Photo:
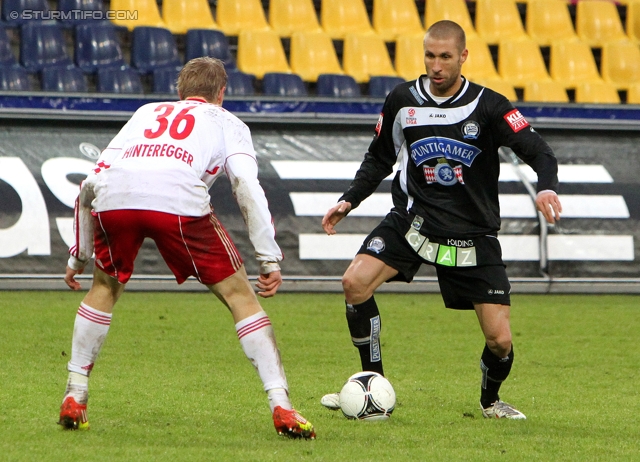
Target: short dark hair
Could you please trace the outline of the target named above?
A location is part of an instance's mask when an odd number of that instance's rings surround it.
[[[222,61],[216,58],[208,57],[201,57],[193,59],[186,63],[180,72],[177,81],[177,89],[181,98],[184,99],[189,97],[200,96],[211,102],[216,101],[221,89],[225,87],[227,82],[227,75]]]
[[[466,35],[462,27],[455,22],[448,20],[441,20],[433,24],[427,29],[426,34],[438,39],[447,39],[453,37],[458,45],[459,51],[462,52],[466,47]]]

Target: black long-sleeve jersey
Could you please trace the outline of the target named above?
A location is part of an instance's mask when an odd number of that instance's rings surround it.
[[[387,97],[375,130],[374,138],[357,173],[348,190],[340,199],[350,202],[354,208],[375,191],[380,182],[392,172],[394,164],[399,160],[399,168],[392,185],[393,210],[406,215],[417,214],[424,218],[422,229],[425,233],[445,237],[449,236],[472,237],[497,233],[500,228],[500,216],[498,194],[498,181],[500,166],[499,147],[508,146],[538,174],[537,190],[558,190],[557,162],[552,150],[521,114],[505,97],[489,89],[463,79],[463,84],[458,92],[443,104],[437,104],[423,87],[428,81],[424,75],[416,80],[398,85]]]

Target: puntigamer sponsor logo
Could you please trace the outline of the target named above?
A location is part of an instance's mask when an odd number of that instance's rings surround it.
[[[467,166],[470,166],[475,158],[481,151],[479,148],[453,139],[441,137],[429,137],[417,141],[411,145],[411,157],[417,167],[428,160],[443,157],[450,160],[458,161]]]

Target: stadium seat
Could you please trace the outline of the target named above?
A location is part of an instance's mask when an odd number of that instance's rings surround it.
[[[374,32],[363,0],[352,0],[348,1],[342,0],[322,0],[321,7],[321,24],[323,29],[334,39],[344,39],[348,33],[373,34]]]
[[[526,102],[560,103],[569,103],[569,98],[564,86],[557,82],[553,81],[545,81],[543,82],[529,82],[524,86],[523,99]]]
[[[107,22],[98,24],[83,24],[75,26],[75,64],[86,73],[92,73],[96,72],[98,68],[107,67],[121,67],[125,65],[124,57],[115,28],[112,24]]]
[[[288,96],[293,97],[308,96],[308,91],[302,79],[299,75],[290,73],[265,73],[262,80],[263,88],[263,94],[271,96]]]
[[[526,25],[526,30],[530,37],[534,39],[541,46],[549,46],[551,42],[559,40],[578,39],[574,29],[568,5],[564,2],[556,0],[536,0],[531,1],[527,4]]]
[[[587,43],[592,47],[601,47],[605,42],[628,39],[623,29],[621,19],[615,4],[607,0],[590,0],[588,1],[579,1],[576,6],[576,30],[577,34],[581,40]]]
[[[176,81],[179,73],[182,67],[172,67],[170,68],[163,68],[157,69],[152,72],[152,92],[158,94],[170,94],[177,95]]]
[[[424,49],[423,42],[424,34],[414,35],[401,35],[397,37],[395,44],[395,68],[399,76],[406,80],[413,80],[426,73],[424,61]]]
[[[514,86],[509,83],[499,79],[479,79],[474,82],[499,93],[506,97],[510,101],[514,102],[518,100],[517,94],[514,88]]]
[[[125,27],[130,31],[137,27],[162,27],[166,28],[166,25],[162,19],[156,0],[110,0],[110,5],[109,10],[114,11],[113,23],[121,27]]]
[[[511,40],[502,40],[499,45],[498,54],[498,71],[501,78],[515,87],[522,87],[526,84],[533,81],[547,81],[551,79],[548,73],[539,45],[533,39],[527,38],[522,38]]]
[[[226,69],[228,71],[237,69],[235,58],[231,52],[229,45],[229,41],[226,35],[220,31],[208,29],[191,29],[187,31],[185,39],[185,62],[194,58],[206,56],[217,58],[223,61]]]
[[[552,79],[562,84],[567,88],[575,88],[576,84],[582,82],[601,82],[602,79],[599,73],[593,53],[589,45],[585,42],[569,40],[570,41],[560,41],[552,43],[550,51],[550,63],[549,68]]]
[[[602,77],[605,81],[613,84],[619,89],[625,89],[640,81],[640,49],[637,43],[625,41],[619,42],[611,42],[604,45],[602,49],[601,62],[601,67]]]
[[[225,94],[227,96],[251,96],[255,95],[255,76],[238,71],[232,71],[227,73],[228,79]]]
[[[640,105],[640,83],[636,83],[628,88],[627,93],[627,101],[626,99],[627,104],[635,104]]]
[[[15,56],[12,50],[11,40],[9,36],[5,27],[0,24],[0,66],[15,66],[18,64]]]
[[[237,64],[239,69],[243,72],[255,75],[259,80],[267,72],[274,72],[289,73],[291,72],[281,40],[277,33],[271,30],[262,31],[244,30],[240,34],[238,40]]]
[[[483,39],[477,36],[467,38],[467,44],[468,56],[462,68],[462,74],[467,78],[472,81],[479,79],[499,80],[500,78],[496,69],[489,46]]]
[[[162,18],[165,23],[167,28],[174,34],[184,34],[190,29],[217,29],[218,27],[213,18],[212,12],[208,0],[162,0]]]
[[[488,44],[494,45],[505,39],[510,40],[528,37],[524,29],[518,8],[514,0],[476,0],[476,31]]]
[[[465,0],[427,0],[425,10],[425,27],[426,29],[436,22],[442,20],[450,20],[459,24],[464,29],[467,39],[478,34],[472,22],[470,13]]]
[[[146,27],[137,27],[133,30],[131,48],[131,65],[136,69],[142,73],[149,73],[158,68],[167,67],[175,67],[181,65],[181,61],[179,56],[175,38],[168,29],[155,27]]]
[[[317,32],[322,31],[319,23],[314,4],[312,0],[270,0],[269,5],[269,21],[272,29],[282,37],[289,37],[296,32]]]
[[[629,38],[630,39],[638,43],[640,42],[640,1],[635,0],[628,3],[626,7],[626,32]]]
[[[107,22],[106,17],[106,12],[104,4],[102,0],[58,0],[58,9],[61,15],[61,24],[65,26],[70,27],[80,24],[100,22]]]
[[[228,36],[239,36],[241,32],[246,30],[257,31],[272,30],[267,22],[261,0],[218,0],[216,10],[217,18],[217,22],[221,30]]]
[[[0,91],[31,91],[31,85],[28,73],[24,68],[17,66],[11,67],[0,67]]]
[[[391,42],[395,40],[399,34],[417,34],[424,33],[424,29],[419,15],[415,0],[374,0],[373,5],[373,27],[377,34],[382,37],[384,41]]]
[[[318,78],[316,92],[318,96],[323,96],[347,98],[361,97],[362,94],[359,86],[353,77],[348,75],[334,74],[321,74]]]
[[[28,72],[39,72],[42,68],[56,66],[69,67],[73,65],[71,58],[67,54],[65,41],[62,28],[54,23],[34,22],[25,23],[21,25],[20,52],[20,62],[26,68]]]
[[[406,82],[402,77],[384,76],[371,76],[369,83],[369,96],[377,98],[386,98],[389,92],[399,84]]]
[[[292,35],[290,45],[290,63],[292,71],[301,76],[304,81],[311,82],[316,82],[319,74],[342,74],[343,72],[332,41],[328,34],[318,30],[318,32],[296,32]]]
[[[581,83],[576,86],[575,93],[575,103],[581,103],[613,104],[620,104],[621,101],[616,87],[612,84],[602,81],[603,82],[587,83]]]
[[[55,68],[45,68],[41,71],[42,91],[59,92],[88,92],[88,86],[83,71],[77,67],[67,68],[53,67]]]
[[[1,15],[2,20],[6,25],[13,26],[19,25],[24,23],[47,19],[50,13],[50,8],[47,0],[2,0],[1,5]],[[22,13],[26,11],[33,11],[42,12],[42,17],[34,17],[32,13],[30,16]]]
[[[374,34],[347,34],[344,40],[343,57],[343,69],[345,73],[355,78],[356,82],[360,83],[364,83],[368,82],[371,75],[397,76],[392,64],[386,45],[382,38]]]
[[[143,88],[139,74],[136,70],[129,68],[123,69],[100,69],[97,73],[97,91],[103,93],[130,94],[143,94]]]

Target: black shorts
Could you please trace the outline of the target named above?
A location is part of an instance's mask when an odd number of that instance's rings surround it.
[[[427,235],[418,232],[410,220],[392,211],[368,236],[357,253],[373,256],[398,271],[397,275],[388,281],[400,281],[411,282],[421,265],[428,264],[435,266],[442,297],[446,307],[454,309],[473,309],[475,303],[485,303],[510,305],[510,285],[502,258],[500,244],[496,236],[482,236],[471,238],[445,238]]]

